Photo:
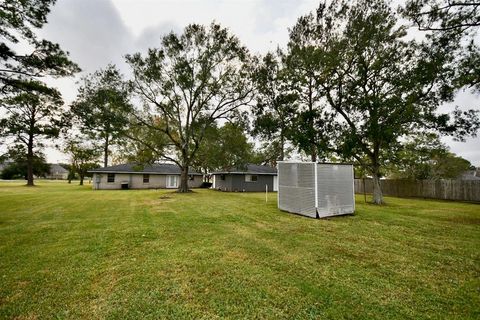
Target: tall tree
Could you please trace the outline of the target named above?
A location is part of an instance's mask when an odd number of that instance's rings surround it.
[[[51,91],[48,95],[39,93],[23,92],[14,96],[10,96],[0,100],[0,104],[6,111],[5,117],[0,120],[0,136],[9,137],[13,138],[16,143],[24,145],[27,151],[27,186],[34,186],[34,169],[35,149],[42,147],[42,140],[58,137],[61,128],[66,125],[62,116],[62,108],[63,102],[58,92],[53,96]]]
[[[134,77],[134,89],[145,105],[146,117],[139,113],[136,121],[169,138],[169,147],[164,150],[158,150],[163,158],[175,162],[181,169],[181,177],[178,192],[188,192],[188,171],[196,157],[207,129],[219,119],[230,117],[235,110],[251,101],[251,87],[248,76],[249,69],[247,64],[249,57],[246,48],[242,46],[237,38],[219,25],[212,23],[209,27],[193,24],[186,27],[183,34],[179,35],[172,32],[162,38],[160,49],[150,49],[145,57],[139,53],[127,56],[127,61],[131,66]],[[160,116],[164,121],[162,126],[155,125],[154,120]]]
[[[382,169],[391,154],[391,150],[407,135],[423,130],[442,130],[460,138],[468,134],[474,134],[478,128],[478,115],[474,112],[457,112],[457,121],[452,121],[452,116],[448,114],[438,114],[438,107],[442,102],[454,98],[449,76],[452,42],[445,44],[442,50],[431,50],[431,43],[427,41],[420,43],[405,38],[407,28],[399,24],[398,17],[385,1],[380,0],[372,1],[360,0],[353,2],[334,1],[331,5],[322,5],[317,12],[317,18],[312,20],[314,33],[317,38],[316,54],[319,58],[318,69],[318,85],[335,117],[336,123],[331,137],[337,138],[335,151],[345,157],[353,157],[363,165],[373,177],[374,187],[374,203],[384,203],[379,181],[382,174]]]
[[[292,122],[295,116],[296,108],[295,104],[297,99],[297,94],[289,88],[282,60],[282,54],[278,49],[277,53],[267,53],[256,65],[253,75],[257,103],[253,110],[254,120],[252,134],[268,142],[278,148],[277,155],[280,161],[284,161],[287,141]]]
[[[122,135],[123,131],[127,128],[128,120],[128,116],[132,108],[129,99],[130,92],[128,86],[119,70],[113,65],[109,65],[104,69],[99,70],[83,78],[83,82],[79,90],[76,100],[72,103],[71,110],[73,117],[80,127],[81,132],[87,134],[91,139],[102,142],[103,148],[104,167],[108,166],[110,148]]]
[[[98,161],[97,161],[101,154],[100,149],[96,145],[88,143],[85,138],[84,140],[80,137],[73,137],[66,140],[63,151],[70,156],[70,166],[72,172],[78,174],[80,180],[79,184],[83,186],[84,179],[87,174],[88,170],[90,170],[98,167]]]
[[[295,25],[290,31],[290,38],[287,52],[284,58],[286,78],[290,85],[290,90],[296,93],[298,105],[295,116],[293,119],[295,130],[289,130],[290,138],[300,151],[310,155],[311,161],[315,162],[319,158],[325,158],[326,154],[326,147],[330,139],[327,134],[331,116],[327,111],[319,83],[321,73],[318,47],[320,43],[316,33],[317,29],[316,27],[314,14],[308,14],[308,15],[300,17]]]
[[[24,145],[20,144],[16,145],[12,145],[4,156],[2,160],[6,165],[3,169],[1,173],[1,178],[6,180],[17,179],[27,179],[28,173],[29,160],[27,158],[27,151]],[[45,177],[50,171],[50,165],[46,161],[45,156],[41,151],[36,151],[31,161],[33,170],[33,175],[39,177]]]
[[[45,76],[61,77],[71,75],[80,70],[77,65],[69,60],[67,52],[61,50],[60,46],[47,40],[38,38],[36,30],[42,27],[47,21],[47,16],[50,11],[50,7],[57,1],[54,0],[6,0],[0,2],[0,92],[6,94],[20,90],[56,94],[53,90],[43,83],[38,81],[38,78]]]

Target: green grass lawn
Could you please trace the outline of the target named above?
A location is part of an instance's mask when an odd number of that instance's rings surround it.
[[[246,193],[224,193],[202,189],[190,194],[176,194],[166,190],[93,191],[89,188],[57,182],[39,182],[37,187],[27,188],[18,183],[0,182],[0,318],[29,319],[157,319],[161,318],[300,319],[480,319],[480,205],[449,202],[387,198],[388,205],[380,207],[363,203],[363,197],[358,197],[356,215],[317,220],[280,212],[276,206],[276,196],[272,194],[266,204],[264,194]]]

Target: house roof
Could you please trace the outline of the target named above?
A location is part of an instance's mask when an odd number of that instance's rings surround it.
[[[470,170],[472,171],[468,171],[460,175],[459,178],[461,180],[478,181],[480,181],[480,176],[477,176],[475,170]]]
[[[50,174],[63,174],[68,173],[68,169],[67,171],[65,168],[58,164],[50,164]]]
[[[245,167],[239,167],[233,168],[229,170],[226,170],[214,172],[211,174],[246,174],[267,175],[277,175],[277,170],[276,168],[264,165],[247,164]]]
[[[158,175],[167,174],[181,174],[181,170],[179,166],[175,164],[146,164],[142,165],[140,164],[131,163],[127,164],[123,164],[112,166],[94,169],[87,171],[93,173],[124,173],[147,174],[160,174]],[[200,173],[196,172],[192,170],[188,170],[190,175],[203,175]]]

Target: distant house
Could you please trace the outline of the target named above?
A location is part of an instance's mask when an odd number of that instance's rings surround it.
[[[68,179],[68,170],[67,170],[60,165],[58,164],[50,164],[50,169],[49,173],[44,177],[48,179],[59,180],[64,180]]]
[[[142,166],[137,164],[122,164],[90,170],[89,172],[93,174],[92,185],[93,189],[147,189],[170,188],[179,188],[181,170],[176,164],[155,164]],[[191,171],[189,173],[189,188],[199,188],[203,181],[203,174]]]
[[[272,167],[261,165],[248,164],[243,168],[234,168],[230,170],[218,171],[211,174],[213,178],[213,183],[212,188],[224,191],[237,191],[241,192],[258,191],[265,191],[267,187],[269,191],[277,191],[278,187],[277,178],[277,169]]]
[[[478,181],[480,181],[480,170],[476,168],[477,169],[467,171],[462,174],[458,177],[459,180]]]

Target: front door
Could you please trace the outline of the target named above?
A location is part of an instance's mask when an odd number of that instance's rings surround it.
[[[178,176],[176,175],[167,175],[166,178],[166,188],[178,188]]]

